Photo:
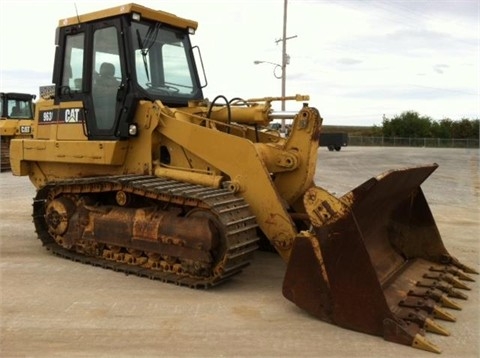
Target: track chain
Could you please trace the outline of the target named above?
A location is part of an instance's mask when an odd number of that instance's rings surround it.
[[[236,197],[226,189],[220,189],[182,182],[166,178],[142,175],[118,175],[120,176],[97,177],[65,180],[49,184],[38,191],[33,204],[33,217],[37,233],[44,246],[58,256],[79,262],[139,276],[193,288],[208,288],[219,284],[239,273],[250,263],[254,252],[258,247],[257,225],[255,216],[251,212],[248,205],[243,198]],[[119,190],[155,200],[163,204],[167,203],[192,208],[203,208],[214,214],[225,233],[225,252],[208,277],[195,276],[148,268],[105,259],[101,257],[89,256],[62,247],[50,236],[45,219],[45,209],[49,201],[63,194],[81,194],[110,192]]]

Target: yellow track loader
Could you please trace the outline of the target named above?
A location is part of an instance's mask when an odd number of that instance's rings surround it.
[[[0,171],[10,170],[9,150],[10,140],[14,137],[27,137],[32,135],[31,131],[31,127],[33,116],[33,110],[34,106],[33,102],[36,97],[37,96],[29,94],[12,92],[8,93],[0,92],[0,155],[1,159],[0,164]]]
[[[446,251],[420,185],[437,168],[435,164],[391,171],[373,178],[338,199],[313,182],[322,120],[319,111],[307,104],[308,96],[274,97],[251,99],[217,97],[210,101],[203,97],[201,54],[189,39],[198,26],[196,22],[134,4],[125,5],[61,20],[58,25],[52,86],[42,87],[33,122],[33,138],[13,139],[11,146],[11,164],[14,175],[28,175],[37,190],[33,205],[34,225],[43,245],[57,255],[78,261],[195,288],[212,287],[241,272],[251,261],[257,248],[266,242],[277,251],[287,265],[283,289],[284,296],[316,317],[339,326],[382,337],[391,341],[433,351],[440,350],[424,338],[425,330],[448,334],[433,318],[453,320],[453,316],[444,308],[459,308],[454,298],[467,298],[459,289],[469,288],[464,283],[475,270],[462,264]],[[281,137],[263,129],[278,118],[292,118],[292,127],[288,137]],[[301,102],[299,111],[293,114],[273,111],[272,102],[280,100]]]

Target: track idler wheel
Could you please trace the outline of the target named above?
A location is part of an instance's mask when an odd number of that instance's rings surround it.
[[[72,240],[68,240],[63,236],[67,231],[69,227],[69,220],[76,210],[75,204],[69,197],[60,197],[49,202],[46,208],[45,215],[45,220],[50,234],[60,246],[69,249],[73,247],[74,243]]]

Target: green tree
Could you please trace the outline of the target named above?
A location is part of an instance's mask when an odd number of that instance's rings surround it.
[[[444,118],[446,119],[443,119],[439,122],[435,121],[432,123],[431,134],[432,132],[432,137],[439,138],[448,139],[452,137],[452,131],[453,121],[448,118]]]
[[[455,138],[473,138],[478,137],[478,130],[475,134],[474,122],[469,120],[469,119],[464,118],[459,121],[457,121],[453,122],[452,127],[452,137]]]
[[[377,133],[386,137],[431,138],[429,137],[447,139],[453,138],[458,139],[478,139],[480,136],[479,130],[480,124],[480,119],[472,120],[463,117],[460,121],[454,121],[449,118],[445,118],[440,121],[433,121],[429,116],[420,116],[416,111],[407,111],[390,119],[384,118],[381,128],[374,126],[372,132]],[[376,132],[380,130],[380,133]]]
[[[480,137],[480,120],[478,119],[474,120],[473,121],[473,138],[475,138],[479,139]]]
[[[391,119],[384,118],[383,123],[383,135],[386,137],[416,137],[418,138],[431,137],[432,118],[425,116],[420,116],[416,111],[407,111]]]
[[[383,134],[383,130],[382,126],[373,125],[373,126],[370,131],[370,134],[368,135],[375,136],[382,136]]]

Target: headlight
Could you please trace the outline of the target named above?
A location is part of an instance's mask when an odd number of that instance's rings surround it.
[[[135,21],[140,21],[141,17],[139,13],[132,13],[132,19]]]
[[[130,124],[128,130],[129,135],[132,136],[136,136],[138,133],[138,128],[136,124]]]

